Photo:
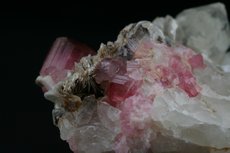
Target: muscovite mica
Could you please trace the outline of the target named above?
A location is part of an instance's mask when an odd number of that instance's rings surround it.
[[[175,18],[168,16],[164,18],[156,18],[153,22],[143,21],[126,26],[120,33],[116,41],[101,45],[96,55],[94,51],[85,45],[73,42],[65,38],[57,38],[46,60],[36,81],[43,88],[45,98],[53,102],[55,106],[53,112],[54,123],[60,130],[61,138],[69,143],[71,150],[76,153],[151,153],[223,153],[230,152],[230,59],[227,50],[230,45],[230,33],[226,10],[223,4],[217,3],[209,5],[185,10]]]

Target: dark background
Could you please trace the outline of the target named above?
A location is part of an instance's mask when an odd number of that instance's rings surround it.
[[[52,103],[47,101],[43,98],[43,94],[39,87],[35,85],[34,81],[38,75],[44,59],[48,51],[56,37],[65,36],[78,40],[87,44],[96,50],[98,49],[101,42],[114,41],[120,30],[127,24],[141,20],[152,20],[158,16],[164,16],[168,14],[174,16],[184,9],[211,3],[216,1],[196,0],[198,1],[165,1],[157,0],[159,1],[146,2],[142,1],[129,3],[129,5],[113,1],[109,2],[98,2],[95,6],[94,2],[87,2],[84,4],[77,2],[75,4],[66,2],[51,4],[43,4],[34,2],[26,3],[19,2],[10,4],[6,6],[1,5],[0,17],[0,36],[1,40],[0,44],[1,64],[1,78],[0,125],[0,153],[16,153],[20,152],[29,153],[71,153],[67,144],[59,138],[59,130],[52,123],[51,111],[53,107]],[[225,3],[229,13],[230,9],[226,2],[221,1]]]

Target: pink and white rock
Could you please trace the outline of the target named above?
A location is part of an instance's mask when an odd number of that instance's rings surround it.
[[[96,55],[87,47],[82,48],[80,44],[75,45],[79,52],[72,52],[71,45],[59,50],[63,44],[70,44],[66,39],[59,39],[54,45],[42,69],[37,81],[44,86],[47,91],[45,97],[56,104],[53,113],[55,124],[59,127],[62,139],[68,142],[72,151],[76,153],[104,153],[108,152],[125,153],[164,153],[168,152],[181,153],[222,153],[230,152],[230,88],[229,59],[225,58],[223,63],[219,62],[230,43],[229,26],[228,21],[221,21],[227,19],[223,4],[218,3],[189,10],[179,14],[176,20],[169,16],[155,19],[153,22],[143,21],[126,26],[120,33],[116,41],[101,45]],[[190,23],[190,21],[185,21],[184,17],[197,17],[196,10],[204,13],[197,20],[204,18],[203,24]],[[214,31],[219,30],[223,26],[228,26],[216,36],[216,33],[202,35],[199,28],[210,28]],[[206,42],[214,41],[203,51]],[[215,26],[208,27],[208,22],[214,22]],[[215,62],[215,55],[222,54]],[[195,46],[198,40],[202,40],[199,45]],[[214,12],[221,15],[212,16]],[[199,37],[196,41],[195,35]],[[213,53],[215,48],[217,53]],[[223,40],[222,44],[219,39]]]
[[[78,42],[71,41],[64,37],[59,37],[61,38],[57,38],[52,47],[40,71],[40,75],[37,79],[38,83],[41,82],[40,84],[43,85],[43,90],[46,91],[50,90],[55,84],[62,80],[67,76],[68,72],[73,70],[75,62],[79,62],[81,58],[81,57],[86,56],[90,54],[94,55],[95,53],[92,49],[85,45]]]

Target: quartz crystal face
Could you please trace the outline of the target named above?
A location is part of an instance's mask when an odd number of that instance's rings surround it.
[[[174,18],[170,16],[158,18],[152,21],[142,21],[129,25],[122,29],[115,42],[109,42],[100,46],[97,53],[85,45],[71,41],[66,38],[57,38],[47,57],[36,81],[43,89],[45,98],[54,103],[53,116],[54,123],[60,130],[61,139],[66,140],[74,153],[172,153],[230,153],[230,57],[227,51],[230,45],[230,33],[228,19],[224,4],[216,3],[205,6],[184,10]]]

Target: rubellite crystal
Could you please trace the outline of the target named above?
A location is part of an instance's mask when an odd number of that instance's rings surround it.
[[[64,37],[59,37],[61,38],[57,38],[52,47],[42,67],[40,73],[40,77],[36,80],[41,81],[43,81],[42,85],[44,85],[43,89],[46,91],[51,89],[55,84],[62,80],[66,77],[68,72],[72,70],[74,67],[74,63],[80,61],[81,57],[86,56],[89,54],[95,54],[95,53],[92,49],[85,45],[78,42],[71,41]]]
[[[169,16],[162,18],[156,18],[153,22],[143,21],[126,26],[120,33],[116,41],[101,45],[96,55],[93,55],[92,50],[79,44],[74,45],[65,38],[59,38],[56,42],[44,64],[37,81],[45,87],[45,97],[56,104],[53,113],[54,122],[60,129],[61,138],[69,143],[71,150],[75,153],[152,153],[226,153],[230,152],[230,70],[229,53],[225,53],[230,44],[230,34],[226,11],[224,5],[219,3],[183,11],[174,19]]]

